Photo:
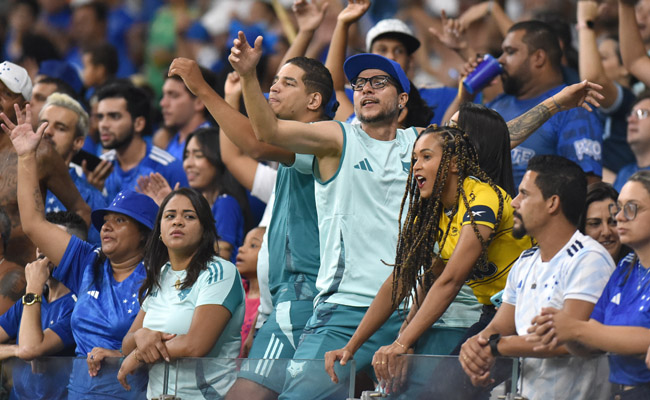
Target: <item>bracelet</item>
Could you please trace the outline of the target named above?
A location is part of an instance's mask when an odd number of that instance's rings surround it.
[[[557,107],[558,111],[561,111],[562,109],[562,107],[558,104],[554,98],[554,96],[551,96],[551,98],[555,106]]]
[[[408,349],[405,345],[401,344],[397,339],[393,342],[403,348],[404,350],[408,350]]]

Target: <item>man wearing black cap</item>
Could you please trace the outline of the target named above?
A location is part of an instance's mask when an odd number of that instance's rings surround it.
[[[315,188],[319,225],[321,263],[316,287],[319,292],[314,302],[314,312],[306,327],[295,354],[287,369],[287,379],[280,398],[326,398],[345,393],[344,385],[335,385],[329,379],[321,365],[312,368],[297,359],[322,359],[326,351],[342,347],[350,338],[383,282],[393,270],[381,261],[389,262],[395,257],[399,207],[409,170],[413,143],[418,134],[416,129],[398,130],[398,116],[408,100],[409,81],[398,63],[378,55],[364,54],[352,57],[345,63],[345,71],[353,86],[355,111],[361,122],[360,126],[328,121],[307,124],[294,121],[278,120],[264,98],[255,75],[255,67],[261,54],[261,37],[253,49],[241,33],[232,50],[230,61],[241,77],[244,98],[251,122],[258,138],[300,154],[310,154],[314,156],[313,171],[317,181]],[[397,313],[354,355],[358,368],[369,367],[372,356],[378,347],[392,342],[401,324]],[[372,244],[366,242],[372,236]]]

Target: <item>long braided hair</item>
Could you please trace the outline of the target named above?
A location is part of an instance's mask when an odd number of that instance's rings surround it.
[[[400,227],[395,264],[393,274],[392,301],[394,308],[406,298],[420,305],[417,287],[423,288],[425,293],[429,290],[444,268],[440,252],[444,247],[449,234],[453,218],[451,217],[444,231],[438,227],[443,212],[453,216],[458,210],[461,200],[468,211],[470,207],[468,196],[463,187],[464,180],[469,177],[474,177],[489,184],[497,194],[499,201],[499,206],[494,229],[487,240],[482,237],[475,222],[473,215],[469,213],[471,225],[482,246],[482,251],[474,268],[482,269],[487,267],[487,249],[494,236],[502,218],[504,205],[504,197],[501,191],[479,166],[478,156],[466,133],[456,127],[440,127],[433,124],[421,133],[416,142],[426,135],[436,135],[443,150],[431,196],[427,198],[422,198],[413,175],[414,157],[412,161],[406,187],[399,214]],[[451,210],[445,210],[442,201],[443,191],[448,181],[452,161],[455,161],[458,171],[458,180],[454,205]],[[408,210],[402,226],[402,215],[408,202]]]

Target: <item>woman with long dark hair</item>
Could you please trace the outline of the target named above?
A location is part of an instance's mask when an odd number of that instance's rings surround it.
[[[218,235],[218,254],[225,259],[235,262],[237,249],[243,244],[245,227],[251,228],[250,214],[245,190],[228,171],[220,156],[218,128],[200,128],[188,136],[183,156],[183,166],[190,186],[200,192],[210,204],[215,221]],[[158,204],[172,189],[161,176],[154,174],[148,178],[140,179],[138,183],[142,192],[151,196]]]
[[[510,134],[506,122],[499,113],[482,105],[469,102],[461,104],[458,112],[452,116],[451,121],[456,121],[457,126],[467,133],[478,155],[479,165],[493,181],[497,185],[503,189],[513,198],[516,194],[512,170]]]
[[[2,128],[11,139],[18,155],[18,203],[23,230],[44,255],[57,267],[52,275],[77,295],[77,300],[71,318],[71,326],[76,345],[76,356],[68,387],[69,399],[135,399],[143,397],[146,384],[146,375],[138,373],[131,392],[124,391],[115,380],[122,341],[140,307],[136,296],[145,275],[145,269],[142,262],[145,244],[151,231],[158,206],[147,196],[128,190],[119,193],[108,208],[92,211],[92,223],[100,231],[101,249],[71,235],[45,219],[43,199],[38,182],[36,152],[47,123],[42,123],[35,134],[31,126],[31,111],[27,104],[26,117],[17,113],[18,124],[14,125],[4,114],[0,114],[4,122]],[[27,293],[32,301],[41,301],[40,293]]]
[[[171,192],[161,203],[152,234],[145,250],[145,263],[147,267],[147,276],[138,294],[142,306],[122,344],[122,350],[127,356],[121,366],[118,378],[125,388],[129,388],[126,376],[142,364],[185,357],[210,357],[200,369],[188,364],[172,368],[169,375],[178,377],[170,383],[169,391],[183,398],[201,398],[208,392],[210,398],[222,398],[236,378],[234,363],[226,360],[237,358],[241,343],[240,332],[244,316],[244,292],[239,273],[233,264],[217,256],[213,245],[216,239],[216,230],[210,206],[202,194],[191,188],[182,188]],[[156,397],[163,392],[163,364],[153,364],[149,374],[148,398]]]

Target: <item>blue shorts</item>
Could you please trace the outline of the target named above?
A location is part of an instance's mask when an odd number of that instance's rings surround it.
[[[291,301],[279,303],[274,309],[267,320],[257,332],[247,360],[243,361],[238,377],[253,381],[277,393],[281,392],[284,385],[286,362],[275,362],[273,360],[292,359],[305,326],[313,313],[313,301]]]
[[[353,307],[328,303],[321,303],[314,309],[314,314],[307,324],[299,345],[294,355],[294,360],[309,360],[314,359],[323,360],[326,352],[344,347],[355,332],[368,308],[364,307]],[[349,377],[339,375],[339,383],[334,385],[324,369],[324,363],[318,368],[303,369],[293,368],[296,361],[290,363],[287,369],[287,379],[279,399],[339,399],[348,397]],[[371,362],[375,352],[382,346],[392,343],[396,338],[403,320],[398,312],[394,312],[386,323],[359,348],[354,356],[357,370],[372,372]]]

